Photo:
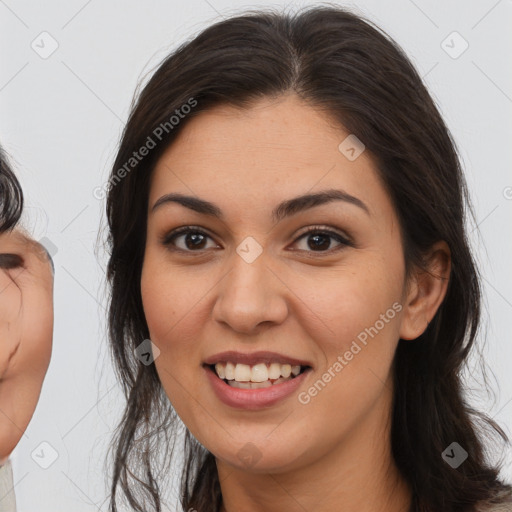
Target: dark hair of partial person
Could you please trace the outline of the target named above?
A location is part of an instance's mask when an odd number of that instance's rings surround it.
[[[391,442],[393,460],[414,494],[414,511],[470,512],[477,503],[495,503],[509,499],[512,489],[500,480],[498,464],[487,461],[486,447],[509,442],[499,425],[466,403],[461,374],[479,332],[481,313],[481,282],[466,236],[465,215],[472,212],[455,142],[414,66],[397,43],[374,23],[339,6],[321,5],[293,13],[267,11],[248,11],[213,24],[165,58],[143,88],[136,93],[113,166],[107,198],[108,250],[107,281],[111,288],[108,325],[110,347],[127,403],[111,445],[112,473],[110,509],[115,512],[120,498],[136,511],[163,510],[162,486],[166,484],[180,422],[162,387],[154,365],[143,366],[134,355],[134,348],[150,335],[142,307],[140,283],[145,245],[150,176],[159,158],[191,118],[219,104],[248,109],[255,100],[293,94],[363,141],[392,200],[400,222],[407,275],[415,268],[426,269],[425,255],[436,241],[445,240],[451,250],[452,266],[447,295],[425,332],[416,341],[399,341],[393,364],[395,393],[392,409]],[[222,500],[214,456],[185,429],[181,498],[182,508],[205,512],[218,512]],[[119,171],[161,123],[165,123],[192,97],[198,104],[174,126],[137,166],[116,182]],[[444,460],[441,454],[454,440],[468,452],[468,458],[455,470]]]
[[[10,166],[7,155],[0,145],[0,233],[10,230],[19,222],[23,208],[23,193],[20,185]]]

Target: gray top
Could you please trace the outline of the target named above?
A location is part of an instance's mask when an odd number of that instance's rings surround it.
[[[505,502],[501,504],[481,503],[476,506],[476,512],[512,512],[512,493],[503,492],[496,494],[495,499],[499,499]]]
[[[14,492],[13,485],[13,479],[12,468],[10,460],[7,460],[4,465],[0,466],[0,512],[16,512],[16,505]]]

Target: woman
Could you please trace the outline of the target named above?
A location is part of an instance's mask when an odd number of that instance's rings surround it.
[[[52,342],[53,322],[53,263],[43,246],[15,227],[19,220],[23,209],[23,196],[21,188],[7,161],[6,155],[0,147],[0,327],[1,331],[0,364],[0,511],[9,512],[16,510],[11,465],[8,457],[21,438],[35,410],[50,359]]]
[[[376,26],[339,7],[319,7],[292,16],[271,12],[248,13],[213,25],[165,59],[138,97],[126,126],[112,171],[107,201],[110,251],[108,277],[112,290],[109,315],[110,346],[128,400],[115,442],[111,511],[123,497],[133,510],[162,510],[164,480],[181,418],[186,428],[181,504],[185,510],[230,512],[244,510],[440,511],[511,510],[511,488],[499,480],[498,470],[484,458],[484,444],[474,420],[479,418],[506,441],[501,428],[465,404],[460,374],[475,341],[480,317],[480,282],[467,241],[464,222],[467,194],[454,142],[420,77],[400,48]]]

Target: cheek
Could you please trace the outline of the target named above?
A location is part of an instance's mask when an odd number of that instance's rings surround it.
[[[179,401],[187,397],[189,392],[193,392],[201,359],[200,346],[198,342],[201,338],[201,327],[207,320],[206,311],[201,302],[210,287],[205,280],[181,276],[180,268],[170,268],[169,264],[148,251],[143,266],[141,280],[141,293],[144,313],[148,327],[151,341],[159,348],[161,354],[155,360],[155,365],[165,390],[176,409],[179,409]]]
[[[141,279],[141,293],[144,312],[151,340],[160,349],[160,354],[155,360],[155,366],[164,390],[175,410],[185,424],[193,427],[195,418],[201,412],[194,409],[195,402],[190,400],[190,396],[196,396],[200,390],[195,389],[198,366],[200,359],[197,343],[193,342],[199,338],[197,315],[197,303],[199,299],[193,291],[188,280],[184,283],[177,276],[162,264],[157,263],[148,255],[144,264]]]
[[[314,379],[299,397],[311,424],[316,424],[317,428],[323,429],[322,422],[327,417],[339,427],[339,434],[347,430],[371,409],[387,387],[391,367],[399,336],[401,304],[401,282],[399,264],[396,272],[381,262],[367,262],[359,268],[353,267],[342,274],[338,272],[327,279],[312,294],[312,283],[304,283],[305,309],[314,310],[323,321],[320,329],[313,329],[311,325],[306,329],[322,353],[323,359]],[[325,439],[326,444],[338,435],[333,431]],[[334,409],[331,404],[339,404]]]
[[[305,307],[314,310],[324,322],[321,330],[309,330],[311,336],[323,353],[325,359],[317,370],[315,377],[298,397],[299,407],[310,428],[323,432],[317,441],[328,451],[329,445],[344,435],[381,401],[383,408],[389,398],[381,400],[389,390],[388,386],[391,366],[399,336],[401,281],[390,273],[383,272],[382,268],[368,266],[364,269],[328,280],[314,293],[304,291],[306,298]]]
[[[173,344],[188,344],[198,323],[196,319],[201,297],[205,294],[207,287],[196,281],[192,282],[189,278],[180,280],[180,272],[172,269],[165,263],[154,257],[149,253],[145,259],[142,271],[141,282],[141,293],[144,313],[152,339],[161,349],[167,350],[171,348],[169,340],[173,340]]]
[[[336,355],[349,349],[352,341],[358,338],[364,342],[365,337],[379,339],[384,343],[396,341],[398,331],[399,317],[397,309],[401,309],[399,302],[401,298],[401,280],[398,273],[393,273],[381,263],[370,263],[367,259],[366,264],[341,271],[337,270],[323,276],[322,282],[306,278],[300,281],[300,287],[295,289],[303,301],[303,313],[298,313],[299,319],[312,318],[309,326],[303,325],[311,334],[312,338],[323,345],[331,359]],[[375,334],[375,327],[379,333]]]

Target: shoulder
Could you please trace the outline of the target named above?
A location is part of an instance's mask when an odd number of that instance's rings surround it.
[[[14,493],[13,486],[13,481],[12,468],[10,460],[7,460],[0,468],[0,510],[8,512],[14,512],[16,509]]]
[[[512,512],[512,491],[504,489],[506,490],[498,491],[492,499],[484,502],[481,502],[475,506],[475,512]]]
[[[12,486],[12,480],[13,482],[12,473],[12,468],[11,463],[9,459],[1,461],[0,468],[0,491],[4,491],[4,493],[0,492],[0,496],[3,496],[9,489],[8,485]]]

